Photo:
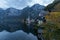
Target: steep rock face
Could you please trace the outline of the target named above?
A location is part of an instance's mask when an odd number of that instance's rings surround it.
[[[57,10],[55,11],[60,11],[59,7],[60,9],[59,5],[60,7],[60,0],[55,0],[54,2],[48,5],[45,9],[45,10],[50,11],[48,12],[54,11]]]
[[[60,12],[60,0],[56,0],[52,3],[54,4],[52,11],[55,12]]]
[[[54,0],[54,2],[56,2],[60,1],[60,0]]]
[[[55,5],[53,10],[51,11],[56,12],[60,12],[60,3],[56,4],[58,5]]]

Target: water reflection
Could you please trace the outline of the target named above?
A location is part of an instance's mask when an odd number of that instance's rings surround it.
[[[0,40],[37,40],[37,37],[30,33],[28,34],[24,32],[21,30],[11,33],[8,33],[10,32],[4,31],[0,32]]]

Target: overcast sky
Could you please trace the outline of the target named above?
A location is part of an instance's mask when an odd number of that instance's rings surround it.
[[[41,5],[44,5],[45,6],[53,2],[53,0],[0,0],[0,8],[4,8],[5,9],[11,7],[18,8],[16,9],[21,9],[27,6],[31,6],[37,3]]]

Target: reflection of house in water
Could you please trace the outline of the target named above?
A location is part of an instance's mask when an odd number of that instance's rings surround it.
[[[43,36],[44,31],[44,27],[40,27],[37,32],[38,32],[38,40],[43,40],[44,39]]]
[[[37,21],[39,28],[37,30],[38,35],[37,33],[38,40],[43,40],[43,36],[42,35],[44,32],[44,27],[39,26],[41,25],[41,24],[46,22],[46,20],[44,16],[42,15],[44,14],[39,14],[39,15],[36,19],[35,21]]]

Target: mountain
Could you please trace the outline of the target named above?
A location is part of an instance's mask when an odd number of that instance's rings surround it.
[[[60,6],[59,8],[60,4],[60,0],[55,0],[54,2],[50,4],[46,7],[45,6],[45,10],[50,11],[51,12],[52,11],[56,11],[54,10],[59,11],[60,11]]]
[[[47,21],[49,21],[55,23],[58,29],[60,29],[60,0],[56,0],[50,5],[48,5],[47,9],[48,7],[48,11],[50,11],[48,15],[45,16],[47,17],[45,17]]]
[[[0,28],[2,28],[2,29],[0,29],[1,30],[3,29],[3,30],[6,30],[12,32],[17,30],[26,30],[27,31],[25,28],[26,28],[23,23],[22,23],[23,19],[27,19],[28,17],[30,17],[30,19],[36,19],[39,16],[39,14],[41,14],[41,16],[44,16],[46,14],[46,11],[44,10],[45,6],[39,5],[39,4],[35,4],[35,5],[33,5],[32,7],[25,7],[24,9],[20,10],[14,8],[8,8],[9,9],[3,10],[3,9],[0,9],[0,15],[2,16],[0,17],[1,19],[0,19],[0,25],[1,27]],[[27,29],[30,29],[27,27]],[[4,16],[3,16],[4,15]],[[29,31],[29,30],[28,31]]]
[[[22,10],[21,17],[23,17],[23,19],[27,18],[29,15],[31,19],[33,18],[34,19],[38,17],[40,13],[41,14],[43,15],[46,14],[46,11],[44,11],[45,6],[39,5],[40,4],[36,4],[31,7],[27,7]]]
[[[33,10],[39,11],[37,10],[42,10],[46,7],[39,4],[36,4],[31,7]]]
[[[21,10],[20,10],[13,8],[9,8],[5,10],[6,14],[12,16],[17,16],[21,14]]]
[[[55,22],[59,25],[60,23],[59,18],[60,20],[59,16],[60,18],[60,0],[55,0],[54,2],[46,7],[46,10],[50,11],[49,14],[48,16],[47,14],[46,20],[49,20]]]
[[[51,10],[54,12],[60,12],[60,3],[59,3],[53,7],[55,8]]]

